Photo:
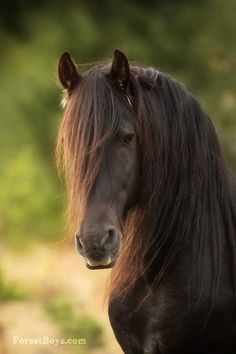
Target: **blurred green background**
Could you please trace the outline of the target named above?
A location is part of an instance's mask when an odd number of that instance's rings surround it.
[[[185,83],[191,92],[198,96],[211,117],[219,135],[230,171],[236,175],[236,48],[236,0],[132,0],[69,1],[23,0],[2,0],[0,4],[0,76],[1,80],[0,93],[0,157],[0,241],[2,253],[2,270],[0,278],[0,298],[5,301],[15,299],[22,302],[22,292],[14,289],[13,285],[7,283],[6,277],[14,279],[14,265],[12,272],[8,274],[10,260],[16,260],[15,251],[24,252],[24,258],[27,258],[27,252],[32,254],[31,244],[39,243],[48,250],[56,246],[51,244],[63,238],[65,221],[64,196],[65,192],[58,179],[54,163],[54,148],[57,130],[62,114],[59,105],[61,94],[57,81],[56,70],[58,57],[65,50],[70,51],[77,63],[87,63],[112,57],[114,47],[125,51],[129,59],[144,65],[151,65],[171,74]]]
[[[191,91],[199,97],[217,126],[231,170],[236,173],[236,126],[235,119],[236,103],[235,99],[236,89],[236,4],[235,0],[177,1],[166,0],[110,1],[103,0],[97,1],[36,1],[4,0],[0,6],[0,33],[1,49],[0,58],[1,74],[0,102],[1,112],[0,149],[1,153],[0,194],[1,235],[7,243],[24,243],[33,238],[46,240],[57,237],[63,225],[61,216],[63,193],[57,178],[53,160],[55,137],[61,114],[59,107],[60,91],[57,85],[56,66],[59,55],[66,49],[71,52],[78,63],[91,62],[112,56],[113,49],[117,47],[125,51],[130,59],[145,65],[153,65],[185,82]]]

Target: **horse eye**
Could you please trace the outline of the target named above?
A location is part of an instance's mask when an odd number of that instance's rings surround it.
[[[131,142],[134,136],[134,134],[130,133],[128,134],[126,134],[123,139],[123,143],[126,145],[129,145]]]

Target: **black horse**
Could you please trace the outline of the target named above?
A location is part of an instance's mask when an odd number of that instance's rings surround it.
[[[88,268],[97,269],[113,267],[109,290],[109,316],[116,338],[126,354],[162,353],[173,354],[236,354],[236,183],[226,169],[215,131],[210,120],[195,97],[188,92],[184,86],[169,76],[152,68],[130,66],[126,56],[116,49],[112,62],[97,64],[82,75],[68,53],[62,55],[59,62],[59,78],[66,91],[64,116],[58,136],[57,153],[59,165],[64,168],[69,194],[69,224],[76,226],[76,245],[79,252],[84,258]]]

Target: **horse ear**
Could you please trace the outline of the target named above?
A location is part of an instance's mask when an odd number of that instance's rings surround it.
[[[71,91],[78,85],[82,78],[78,71],[78,68],[74,61],[68,52],[64,52],[61,56],[58,63],[58,75],[60,82],[65,89],[69,91]]]
[[[110,74],[112,79],[116,81],[122,88],[126,90],[129,84],[130,78],[130,70],[128,60],[124,53],[116,49],[114,52],[113,62],[112,62]]]

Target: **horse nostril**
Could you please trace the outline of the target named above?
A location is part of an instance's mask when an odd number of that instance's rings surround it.
[[[79,235],[76,235],[76,241],[78,249],[83,249],[84,247],[82,241],[81,243],[81,239]]]
[[[115,229],[112,228],[107,231],[105,236],[103,237],[102,242],[103,245],[110,245],[108,244],[112,245],[114,242],[116,238],[116,234]]]
[[[110,229],[108,232],[108,236],[110,241],[113,241],[115,237],[115,230],[114,229]]]

